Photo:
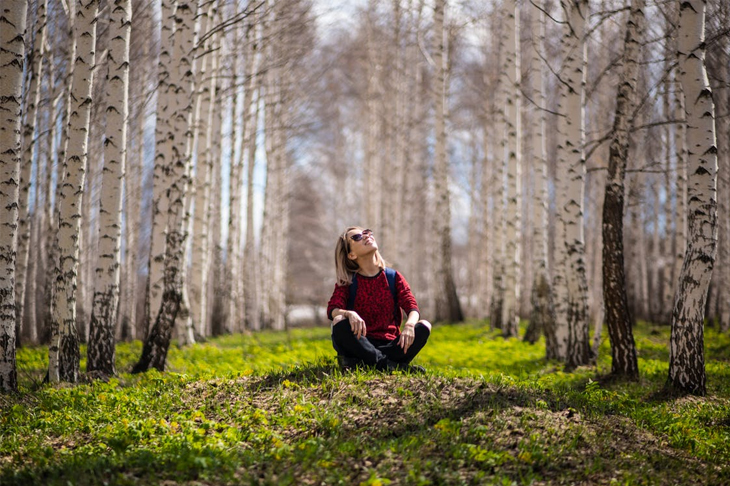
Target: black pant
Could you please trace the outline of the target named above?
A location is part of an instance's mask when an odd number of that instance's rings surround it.
[[[406,364],[410,363],[425,345],[430,335],[430,329],[420,322],[416,324],[414,329],[415,337],[406,354],[398,343],[399,338],[392,340],[384,340],[367,337],[356,338],[352,330],[348,319],[343,319],[332,327],[332,336],[333,346],[339,355],[360,360],[365,364],[384,367],[388,360],[393,362]]]

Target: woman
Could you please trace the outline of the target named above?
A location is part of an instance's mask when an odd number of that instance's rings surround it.
[[[338,354],[338,361],[343,370],[359,365],[364,365],[387,371],[399,370],[425,372],[422,367],[408,365],[425,345],[430,335],[431,323],[421,319],[416,301],[405,278],[399,273],[386,267],[386,263],[379,252],[377,243],[371,230],[358,227],[349,227],[338,239],[335,252],[337,283],[327,308],[328,317],[332,320],[332,335],[333,345]],[[408,316],[401,330],[401,308]]]

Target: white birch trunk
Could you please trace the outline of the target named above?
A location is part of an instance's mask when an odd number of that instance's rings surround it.
[[[230,107],[231,129],[229,162],[230,166],[229,185],[229,209],[226,257],[229,292],[226,332],[230,333],[240,331],[239,327],[240,319],[238,314],[240,297],[240,240],[239,236],[240,226],[240,195],[242,167],[242,157],[238,158],[239,132],[240,125],[239,120],[238,72],[239,40],[238,28],[234,27],[231,33],[232,38],[227,39],[229,46],[231,91],[230,96]],[[235,17],[238,12],[237,3],[233,2],[231,15]]]
[[[406,35],[404,87],[402,91],[403,121],[405,125],[403,132],[404,167],[401,182],[401,203],[404,211],[401,229],[408,238],[418,238],[418,233],[425,229],[419,219],[424,217],[423,206],[417,203],[424,195],[421,188],[424,180],[420,175],[423,159],[410,147],[417,146],[413,140],[419,139],[418,135],[420,128],[418,124],[422,118],[419,113],[427,108],[422,101],[421,70],[418,63],[421,55],[417,40],[420,32],[423,13],[424,1],[420,0],[414,7],[409,1],[408,15],[409,28]],[[408,275],[412,288],[420,294],[426,286],[422,283],[420,261],[416,252],[405,251],[405,244],[400,249],[405,254],[399,257],[403,275]],[[345,150],[342,142],[339,148]],[[428,313],[425,307],[422,312]],[[421,297],[419,302],[425,298]]]
[[[377,98],[380,94],[380,88],[379,75],[382,67],[378,64],[379,59],[378,52],[380,48],[376,43],[372,17],[377,9],[375,0],[370,0],[368,8],[367,43],[366,49],[367,53],[367,87],[365,103],[365,118],[367,122],[365,139],[364,182],[364,194],[365,218],[364,225],[370,227],[376,232],[380,230],[381,222],[381,180],[381,170],[382,162],[378,149],[379,138],[381,131],[381,119],[378,110]]]
[[[521,249],[521,181],[522,177],[521,160],[521,94],[520,53],[520,15],[517,0],[508,0],[505,5],[505,44],[504,67],[505,72],[503,89],[506,91],[505,120],[507,139],[506,163],[507,167],[507,196],[505,246],[505,266],[504,301],[502,309],[502,336],[507,337],[517,337],[519,332],[519,316],[521,265],[520,257]]]
[[[546,347],[546,359],[555,359],[563,361],[567,360],[568,342],[568,260],[565,231],[567,215],[565,211],[568,172],[567,168],[568,160],[568,149],[564,144],[564,133],[559,132],[560,138],[558,142],[554,181],[555,187],[555,224],[553,280],[555,320],[554,335],[554,347]],[[563,35],[561,39],[562,51],[564,55],[571,48]],[[565,97],[563,92],[564,86],[560,85],[559,97]],[[561,119],[566,117],[561,111]],[[565,68],[560,72],[568,72]]]
[[[166,192],[171,183],[170,171],[169,167],[172,163],[172,146],[175,135],[171,126],[172,118],[175,109],[172,89],[170,83],[174,28],[175,26],[173,16],[176,0],[161,0],[161,15],[160,50],[158,64],[157,109],[156,114],[155,140],[156,146],[154,165],[151,238],[149,262],[148,289],[145,306],[146,312],[146,329],[148,333],[155,316],[159,312],[162,299],[162,290],[164,283],[164,266],[169,198]]]
[[[144,121],[146,117],[146,110],[142,109],[137,112],[139,116],[136,139],[133,152],[128,146],[128,152],[132,154],[127,160],[124,189],[125,195],[123,200],[125,219],[125,249],[126,257],[124,262],[123,293],[125,297],[122,301],[123,311],[121,315],[123,320],[117,334],[120,339],[133,340],[138,338],[139,323],[137,319],[138,285],[138,248],[140,217],[140,199],[142,178],[142,163],[144,151]]]
[[[54,83],[55,79],[54,72],[54,57],[52,49],[48,56],[49,73],[48,78],[48,89],[50,98],[49,133],[46,141],[47,151],[45,178],[43,182],[46,199],[43,212],[43,225],[41,229],[42,239],[38,244],[41,255],[41,266],[43,275],[39,279],[42,284],[44,305],[42,314],[35,326],[30,326],[31,335],[34,343],[40,341],[39,336],[41,329],[47,327],[50,321],[51,309],[51,292],[55,266],[55,209],[54,204],[58,201],[53,199],[55,187],[53,181],[57,178],[58,166],[55,162],[58,153],[54,156],[55,141],[57,137],[59,123],[57,119],[59,113],[63,113],[62,102],[65,99],[62,88],[56,91]]]
[[[470,270],[467,274],[466,289],[466,301],[465,316],[470,317],[475,316],[478,306],[476,297],[479,291],[479,261],[481,256],[482,246],[480,231],[480,223],[482,219],[480,212],[482,206],[479,190],[480,172],[482,165],[477,146],[479,137],[474,136],[469,142],[469,182],[468,189],[470,209],[467,226],[467,244],[466,267]]]
[[[274,238],[275,224],[274,220],[278,217],[276,205],[276,180],[279,174],[276,164],[277,160],[273,153],[275,147],[274,138],[274,115],[276,99],[275,81],[278,77],[273,41],[269,40],[265,46],[267,63],[263,89],[264,93],[264,120],[266,167],[266,179],[264,193],[264,202],[263,217],[260,241],[260,277],[257,290],[260,302],[260,322],[262,328],[271,328],[273,320],[274,272],[274,261],[275,245]],[[268,12],[263,21],[263,39],[270,39],[274,32],[273,23],[273,10],[270,6],[272,2],[267,2]]]
[[[559,210],[562,214],[562,241],[556,241],[556,245],[563,245],[558,263],[563,267],[561,271],[565,285],[559,298],[563,298],[557,323],[559,346],[566,338],[566,362],[568,369],[587,364],[591,358],[588,327],[585,243],[583,225],[583,202],[585,179],[584,136],[584,98],[586,47],[584,36],[588,9],[588,0],[561,1],[566,21],[561,42],[565,59],[561,75],[562,85],[559,100],[558,140],[559,148],[558,164],[564,178],[558,201]]]
[[[258,37],[258,27],[257,16],[255,16],[247,31],[246,39],[247,51],[247,71],[248,75],[245,95],[244,110],[245,124],[244,139],[244,146],[247,156],[246,213],[246,231],[243,258],[243,277],[244,281],[243,290],[244,298],[243,321],[246,330],[259,329],[258,308],[258,296],[256,292],[256,288],[258,262],[255,256],[254,199],[254,175],[256,158],[258,119],[260,102],[258,92],[258,79],[257,72],[259,68]]]
[[[422,81],[423,74],[419,62],[422,56],[417,40],[422,32],[422,22],[425,0],[419,0],[417,5],[411,12],[410,21],[412,26],[408,38],[406,69],[407,74],[406,85],[403,95],[407,97],[404,107],[407,127],[405,133],[405,141],[406,147],[420,146],[415,140],[423,140],[427,135],[421,136],[425,128],[421,122],[428,107],[428,103],[424,102],[424,91]],[[409,149],[405,155],[402,188],[405,208],[407,212],[404,217],[403,230],[410,238],[418,240],[427,234],[424,222],[428,217],[424,209],[427,205],[423,202],[429,195],[425,192],[427,159],[417,151]],[[427,298],[426,292],[430,278],[430,273],[420,265],[421,260],[417,252],[408,251],[404,261],[403,273],[408,276],[413,289],[420,295],[419,302],[424,302],[423,315],[434,315],[430,311],[434,301]]]
[[[495,245],[496,231],[492,231],[493,214],[490,210],[490,200],[492,200],[493,170],[493,165],[490,160],[490,156],[493,152],[493,143],[491,139],[492,128],[489,122],[483,128],[482,142],[483,148],[483,161],[481,175],[481,200],[479,232],[483,248],[479,253],[478,267],[479,271],[476,318],[485,320],[489,318],[490,300],[492,296],[492,276],[491,272],[492,264],[492,255]],[[490,109],[488,104],[486,110]]]
[[[637,288],[636,299],[637,317],[641,319],[648,320],[649,316],[649,281],[647,233],[646,228],[647,220],[643,206],[634,205],[634,234],[630,241],[635,241],[638,255],[635,261],[637,263],[636,284]],[[645,148],[645,136],[639,135],[640,140],[637,144],[637,155],[638,165],[642,167],[646,165]],[[642,172],[636,176],[636,188],[633,192],[638,199],[640,190],[648,186],[647,181],[647,174]]]
[[[76,310],[76,286],[79,258],[79,240],[81,232],[81,214],[88,153],[88,138],[92,96],[93,73],[95,65],[96,20],[99,0],[77,0],[72,53],[74,63],[71,88],[69,92],[66,151],[63,168],[63,174],[58,203],[58,233],[57,238],[59,251],[52,305],[51,342],[49,349],[49,379],[52,383],[66,381],[74,383],[78,381],[80,353],[77,333]]]
[[[162,302],[154,324],[144,345],[142,356],[132,372],[145,371],[152,367],[164,371],[173,329],[178,318],[184,297],[184,268],[185,242],[187,234],[186,197],[190,175],[189,166],[192,147],[192,134],[191,125],[193,114],[194,65],[193,60],[194,27],[196,10],[193,2],[178,1],[174,15],[175,23],[173,65],[175,69],[171,74],[169,85],[173,94],[172,132],[174,136],[172,146],[170,170],[170,185],[167,190],[169,201],[167,220],[167,235],[164,271],[164,292]]]
[[[266,203],[269,217],[268,238],[262,241],[262,249],[266,257],[268,288],[268,316],[265,323],[270,329],[281,330],[285,328],[284,289],[283,266],[286,260],[284,253],[285,229],[288,225],[288,208],[286,194],[288,189],[286,159],[283,151],[285,144],[285,121],[282,115],[284,101],[282,84],[288,74],[282,66],[284,58],[281,51],[275,44],[272,48],[272,58],[277,66],[271,70],[272,75],[267,84],[266,124],[267,188]]]
[[[718,200],[724,203],[719,213],[723,224],[720,225],[721,237],[721,263],[719,267],[723,273],[723,281],[720,288],[721,296],[721,302],[719,320],[720,332],[727,333],[730,328],[730,180],[726,177],[718,179],[718,184],[722,179],[722,193],[718,196]],[[723,158],[717,162],[721,172],[730,169],[730,122],[726,116],[718,126],[718,131],[725,141],[723,150],[719,151],[719,157]],[[725,90],[720,102],[724,106],[730,106],[730,94]]]
[[[433,58],[435,64],[436,78],[434,84],[435,128],[435,147],[434,188],[436,201],[435,208],[434,235],[437,242],[435,265],[436,276],[435,281],[435,320],[440,321],[459,322],[464,320],[454,281],[452,264],[451,221],[449,177],[449,164],[447,150],[447,135],[446,131],[448,88],[448,57],[447,34],[444,21],[447,5],[446,0],[437,0],[434,12],[434,32],[436,43]]]
[[[660,244],[661,240],[661,235],[659,221],[660,213],[662,208],[659,201],[660,193],[660,180],[658,174],[652,174],[651,177],[650,189],[653,201],[652,214],[653,218],[651,240],[651,253],[649,261],[653,262],[649,269],[649,283],[650,289],[649,294],[656,297],[649,299],[649,317],[654,324],[659,321],[663,302],[661,298],[663,294],[659,282],[661,261],[662,261]]]
[[[532,308],[528,330],[525,336],[526,341],[534,343],[539,339],[541,332],[546,336],[546,348],[554,349],[555,325],[554,300],[548,258],[548,172],[545,127],[545,110],[547,106],[547,99],[544,88],[542,55],[545,33],[545,16],[543,12],[533,9],[531,64],[531,88],[536,105],[533,109],[531,118],[532,130],[532,172],[535,176],[534,182],[533,221],[533,254],[534,268],[531,300]],[[544,1],[539,7],[544,10]]]
[[[210,333],[214,335],[222,333],[224,323],[220,314],[221,306],[221,296],[225,294],[221,281],[223,277],[221,268],[222,262],[222,238],[221,234],[222,218],[222,189],[223,185],[221,169],[223,112],[223,85],[221,76],[214,76],[215,90],[213,98],[213,117],[209,141],[211,145],[210,160],[212,165],[211,174],[211,194],[212,198],[208,210],[208,219],[210,227],[210,232],[209,244],[211,277],[209,277],[209,287],[210,297],[208,305],[209,311],[209,321]],[[222,18],[221,9],[219,9],[217,18]]]
[[[496,148],[492,157],[494,168],[490,191],[494,202],[491,221],[494,238],[494,255],[492,259],[492,295],[489,312],[491,329],[503,329],[503,312],[505,287],[506,229],[505,214],[506,210],[505,199],[505,165],[507,146],[505,112],[507,91],[505,87],[507,83],[505,70],[500,70],[496,84],[493,113],[494,117],[494,130],[492,137]],[[506,42],[505,29],[502,15],[494,15],[497,21],[492,30],[496,35],[498,42],[497,48],[499,64],[502,66]]]
[[[210,203],[213,159],[212,148],[212,139],[215,134],[212,131],[214,112],[212,102],[216,95],[216,82],[221,56],[218,35],[213,33],[212,38],[205,40],[202,51],[207,52],[212,46],[216,47],[214,53],[204,55],[200,61],[200,68],[197,76],[200,88],[197,94],[196,120],[198,156],[195,182],[195,203],[193,225],[193,241],[191,271],[194,278],[189,281],[191,317],[198,334],[203,337],[209,335],[208,316],[208,278],[210,273],[208,268],[209,256],[209,209]],[[207,35],[210,20],[217,20],[217,6],[215,1],[201,18],[200,36]]]
[[[687,126],[685,122],[675,124],[675,145],[677,164],[676,185],[677,191],[675,215],[674,252],[672,256],[672,275],[673,297],[676,296],[679,285],[679,279],[687,250],[688,212],[687,208],[688,204],[688,161],[689,155],[688,151]],[[685,97],[679,79],[678,72],[675,89],[675,120],[686,120]]]
[[[706,394],[706,381],[704,361],[703,325],[706,299],[717,248],[717,201],[716,197],[717,157],[714,112],[714,105],[705,67],[705,47],[704,38],[706,0],[684,0],[679,3],[680,12],[679,27],[679,78],[686,101],[688,161],[688,229],[687,250],[675,299],[670,347],[669,385],[682,392],[702,395]]]
[[[26,97],[27,108],[25,112],[25,121],[22,140],[23,148],[23,157],[20,176],[20,194],[18,240],[18,250],[16,260],[16,289],[17,327],[24,326],[25,296],[30,236],[29,201],[32,167],[37,144],[35,134],[38,121],[38,108],[41,92],[41,82],[43,74],[43,59],[45,52],[45,45],[47,0],[38,0],[35,24],[35,38],[32,52],[29,59],[30,79],[29,87]]]
[[[395,66],[393,74],[394,122],[394,153],[393,158],[394,166],[391,175],[395,190],[391,194],[399,196],[392,197],[392,205],[393,209],[392,218],[393,236],[388,244],[389,252],[397,265],[405,271],[404,263],[407,246],[403,244],[407,237],[403,230],[403,223],[407,205],[408,191],[406,162],[407,158],[405,104],[406,106],[405,51],[402,45],[404,36],[402,28],[404,13],[400,0],[393,0],[394,22],[394,60]],[[412,10],[412,5],[408,5],[407,9]]]
[[[663,130],[664,146],[665,177],[664,182],[667,196],[664,207],[665,220],[667,229],[664,244],[662,274],[662,305],[659,317],[659,324],[666,325],[670,324],[671,318],[672,301],[674,288],[673,269],[673,239],[669,233],[676,219],[673,207],[671,194],[675,193],[678,197],[679,193],[676,178],[677,170],[673,163],[673,147],[676,137],[673,137],[674,129],[668,124]],[[664,90],[662,111],[665,119],[670,120],[673,115],[670,96],[670,92],[673,84],[671,78],[673,70],[666,73],[667,78],[664,82]],[[665,69],[669,69],[674,56],[669,42],[665,51]],[[665,31],[673,27],[667,18]]]
[[[140,236],[141,218],[141,199],[143,182],[142,178],[145,152],[145,125],[149,115],[147,104],[138,103],[135,114],[131,116],[128,127],[130,131],[134,128],[135,135],[128,138],[128,152],[131,156],[126,157],[126,169],[124,189],[125,249],[124,273],[122,279],[124,290],[122,321],[118,329],[118,338],[127,340],[144,339],[148,328],[146,314],[142,319],[138,319],[139,285],[139,253],[138,244]],[[148,95],[150,88],[152,58],[150,56],[150,43],[143,43],[142,58],[146,62],[129,75],[136,81],[130,88],[130,98]],[[131,36],[148,34],[152,31],[150,17],[138,17],[132,26]]]
[[[110,6],[110,23],[109,27],[110,43],[107,53],[106,112],[106,136],[104,142],[104,163],[100,207],[100,235],[98,248],[99,258],[97,264],[89,340],[87,370],[100,372],[106,375],[115,375],[115,336],[120,284],[122,207],[122,193],[125,170],[127,147],[127,131],[129,108],[129,53],[132,12],[131,0],[116,0]]]
[[[276,121],[275,152],[277,159],[277,169],[280,173],[278,179],[277,198],[278,214],[275,235],[276,250],[274,275],[275,279],[274,294],[274,311],[272,317],[272,329],[281,331],[286,329],[286,272],[288,265],[288,230],[290,222],[289,196],[290,190],[290,182],[289,157],[286,151],[286,128],[288,124],[288,117],[283,114],[287,112],[283,105],[289,100],[280,94],[279,102],[280,106]],[[287,77],[292,74],[286,73]]]
[[[48,216],[51,211],[51,186],[48,180],[53,171],[53,147],[55,128],[55,109],[53,83],[53,69],[49,69],[45,77],[44,95],[46,102],[39,106],[39,119],[43,120],[42,129],[46,135],[39,146],[38,163],[38,171],[36,177],[36,207],[33,231],[31,239],[30,251],[35,253],[28,257],[34,268],[30,271],[27,291],[28,295],[28,325],[23,328],[23,339],[34,344],[38,343],[38,329],[47,322],[46,314],[51,305],[43,299],[38,299],[37,285],[45,289],[49,249],[46,244],[48,239],[46,231],[48,227]],[[52,58],[49,54],[48,65]]]
[[[18,183],[22,153],[21,144],[22,89],[25,51],[24,38],[26,26],[27,0],[7,0],[0,11],[0,23],[3,27],[0,31],[0,241],[0,392],[12,392],[17,390],[17,378],[15,345],[16,337],[16,314],[15,287],[18,220],[19,187]]]

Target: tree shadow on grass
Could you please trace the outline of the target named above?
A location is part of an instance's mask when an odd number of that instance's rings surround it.
[[[300,365],[275,371],[256,379],[251,385],[264,390],[281,386],[285,381],[302,385],[307,384],[316,384],[342,374],[334,360],[327,360],[323,359],[312,364]]]

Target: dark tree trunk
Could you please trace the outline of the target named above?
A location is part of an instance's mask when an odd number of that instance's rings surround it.
[[[612,374],[634,379],[638,379],[638,366],[636,350],[632,330],[632,315],[629,308],[626,290],[626,279],[624,265],[623,236],[623,220],[624,194],[623,177],[626,161],[626,147],[618,147],[618,143],[612,143],[609,158],[609,181],[615,177],[615,172],[619,170],[621,183],[607,182],[603,210],[603,284],[606,325],[609,333],[612,356]]]
[[[176,319],[180,310],[182,299],[182,274],[180,267],[184,245],[184,234],[177,232],[169,232],[167,240],[168,250],[167,254],[162,304],[154,324],[150,330],[144,345],[140,361],[132,368],[132,373],[138,373],[148,371],[151,367],[161,371],[165,371],[166,358],[169,348]]]
[[[94,302],[90,325],[90,331],[87,362],[87,372],[96,371],[108,376],[116,375],[115,362],[115,325],[118,299],[114,295],[112,290],[106,293],[97,292],[94,297]]]
[[[503,264],[496,262],[494,270],[494,275],[493,294],[489,311],[490,325],[491,329],[502,329],[503,325],[502,320],[502,316],[504,292],[503,286],[504,284],[502,275],[503,273]]]
[[[547,273],[543,268],[542,273],[533,285],[531,298],[532,310],[529,325],[527,329],[523,340],[532,344],[536,343],[544,331],[546,338],[546,350],[553,350],[557,348],[557,343],[553,342],[555,338],[554,328],[555,324],[555,316],[552,291]],[[550,355],[547,359],[554,359],[558,357]]]
[[[71,383],[77,383],[79,379],[80,369],[80,357],[79,340],[74,325],[72,333],[61,335],[59,350],[59,375],[60,381]]]
[[[629,117],[635,109],[636,90],[640,44],[643,32],[644,6],[646,0],[633,0],[626,30],[622,69],[617,95],[617,102],[613,128],[613,135],[609,150],[609,163],[603,210],[603,285],[606,320],[612,351],[612,374],[635,380],[639,375],[636,349],[632,331],[632,314],[628,304],[623,245],[624,185],[630,138],[631,121]]]

